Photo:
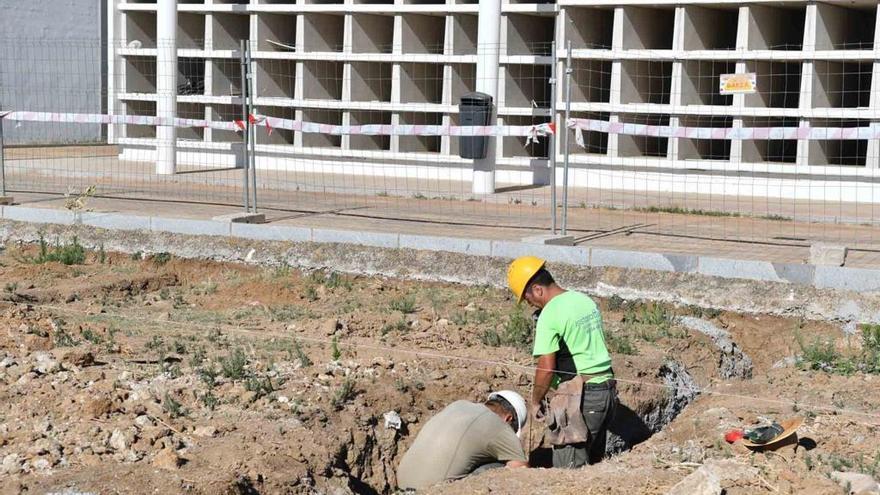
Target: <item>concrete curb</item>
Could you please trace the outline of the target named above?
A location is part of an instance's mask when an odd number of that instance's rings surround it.
[[[880,292],[880,270],[870,269],[779,263],[757,260],[726,259],[717,257],[620,250],[595,247],[546,245],[503,240],[494,240],[296,227],[292,226],[257,224],[241,224],[210,220],[201,220],[89,212],[76,213],[60,210],[15,206],[1,206],[0,219],[39,224],[73,225],[80,224],[111,230],[155,232],[228,237],[261,241],[313,242],[423,251],[446,252],[476,256],[510,259],[523,255],[538,255],[552,262],[587,268],[614,268],[703,275],[725,279],[738,279],[810,286],[815,288],[865,292]]]

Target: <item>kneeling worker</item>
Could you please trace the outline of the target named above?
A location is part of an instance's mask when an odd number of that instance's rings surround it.
[[[461,478],[473,473],[497,467],[528,467],[527,458],[518,437],[528,414],[525,400],[516,392],[506,390],[490,394],[486,403],[478,403],[462,400],[450,404],[426,423],[419,432],[415,440],[403,457],[397,472],[398,487],[402,489],[423,489],[444,481]]]
[[[545,260],[527,255],[513,261],[508,270],[508,284],[518,301],[525,301],[539,310],[535,333],[533,355],[538,358],[530,407],[534,418],[544,420],[550,430],[548,438],[553,447],[553,466],[559,468],[575,468],[600,462],[605,454],[607,429],[613,417],[617,402],[616,384],[604,336],[602,317],[596,303],[587,295],[574,291],[567,291],[559,286],[545,267]],[[545,412],[542,408],[543,400],[551,387],[558,388],[550,403],[550,410]]]

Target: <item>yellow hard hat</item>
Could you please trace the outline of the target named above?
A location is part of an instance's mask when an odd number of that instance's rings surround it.
[[[518,302],[522,301],[523,295],[527,284],[536,273],[543,268],[545,264],[545,260],[532,256],[524,256],[516,259],[509,265],[508,274],[508,286],[517,298]]]

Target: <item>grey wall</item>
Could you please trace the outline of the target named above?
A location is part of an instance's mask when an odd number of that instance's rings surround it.
[[[20,110],[101,113],[105,105],[106,87],[104,81],[106,54],[106,0],[0,0],[0,108],[7,110]],[[102,129],[98,125],[23,123],[3,121],[4,142],[8,144],[55,144],[97,142],[102,140]]]

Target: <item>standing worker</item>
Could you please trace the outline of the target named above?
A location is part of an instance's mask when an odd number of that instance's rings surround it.
[[[607,429],[613,417],[617,401],[616,385],[610,356],[605,343],[602,318],[596,303],[585,294],[566,290],[559,286],[545,267],[545,261],[536,257],[527,256],[518,258],[511,263],[508,270],[508,285],[520,303],[523,299],[537,309],[539,314],[536,325],[533,354],[538,360],[530,406],[532,419],[544,420],[550,429],[549,441],[553,446],[553,466],[557,468],[575,468],[601,461],[605,453]],[[551,387],[557,389],[548,411],[544,410],[543,401]]]

